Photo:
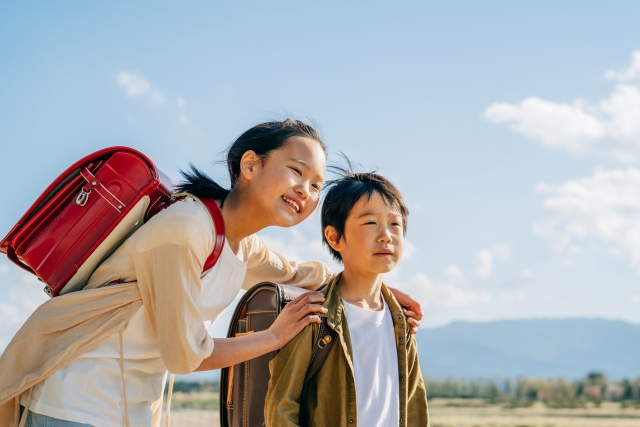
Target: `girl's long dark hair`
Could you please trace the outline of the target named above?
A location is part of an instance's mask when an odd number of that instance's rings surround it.
[[[326,148],[318,131],[312,126],[300,120],[288,119],[282,121],[274,121],[262,123],[251,128],[238,137],[227,149],[227,165],[231,183],[231,189],[225,189],[200,169],[191,164],[188,170],[180,172],[184,180],[178,186],[177,191],[186,191],[200,198],[212,198],[223,201],[236,184],[240,173],[240,161],[245,152],[252,150],[262,159],[266,158],[271,151],[276,150],[284,146],[288,138],[297,136],[310,138],[316,140],[326,152]]]

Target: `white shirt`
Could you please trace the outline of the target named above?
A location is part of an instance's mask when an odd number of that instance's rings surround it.
[[[123,426],[124,403],[120,365],[119,334],[114,334],[97,346],[76,359],[34,387],[29,409],[36,413],[60,419],[102,427],[119,427]],[[167,371],[162,359],[156,337],[146,317],[143,305],[123,329],[123,349],[129,418],[132,427],[148,427],[160,412]],[[202,289],[197,305],[208,328],[226,307],[231,304],[241,288],[246,272],[246,241],[242,243],[243,260],[239,259],[226,242],[217,264],[201,279]],[[27,406],[27,392],[21,395],[21,405]]]
[[[398,427],[400,414],[399,409],[399,370],[394,329],[391,312],[383,298],[384,308],[379,311],[368,310],[350,304],[343,300],[352,347],[356,392],[357,415],[358,425],[369,427]]]

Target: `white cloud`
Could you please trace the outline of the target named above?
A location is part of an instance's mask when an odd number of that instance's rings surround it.
[[[186,112],[181,112],[178,117],[179,122],[183,125],[185,126],[189,126],[190,124],[190,122],[188,116]]]
[[[403,260],[407,260],[413,257],[418,251],[418,249],[416,245],[415,245],[410,241],[405,239],[404,245],[404,249],[402,257]]]
[[[423,309],[430,306],[457,307],[490,303],[491,297],[486,293],[481,293],[463,290],[459,287],[449,284],[445,284],[433,282],[427,275],[421,273],[411,277],[407,280],[397,282],[399,287],[407,292],[419,301],[422,305]]]
[[[493,268],[493,255],[491,251],[487,250],[481,250],[476,255],[475,264],[475,268],[476,276],[480,278],[488,278],[491,276]]]
[[[499,243],[492,246],[492,253],[495,257],[503,260],[507,260],[510,259],[511,255],[511,251],[509,245],[503,243]]]
[[[464,274],[460,268],[458,266],[454,265],[450,265],[446,267],[445,266],[444,272],[445,276],[450,280],[452,281],[461,282],[465,280],[465,278]]]
[[[43,286],[33,275],[27,273],[6,261],[0,261],[0,286],[3,290],[0,300],[0,352],[2,352],[13,336],[20,327],[39,305],[48,300],[48,297],[42,292]]]
[[[533,278],[533,274],[530,270],[526,269],[523,269],[520,273],[520,278],[527,280],[529,280]]]
[[[185,107],[186,103],[186,102],[183,98],[179,97],[176,100],[176,105],[181,108]]]
[[[525,300],[527,295],[525,290],[523,289],[516,289],[514,290],[506,291],[499,294],[499,299],[505,302],[512,301],[521,301]]]
[[[141,96],[145,96],[148,98],[149,102],[155,105],[163,105],[165,102],[165,96],[161,91],[154,89],[150,83],[144,78],[138,74],[127,72],[121,72],[118,76],[118,84],[126,88],[127,95],[133,98]]]
[[[631,64],[627,68],[619,70],[608,70],[605,74],[605,78],[608,80],[615,80],[621,82],[628,82],[640,79],[640,51],[634,51],[632,54],[632,59]]]
[[[534,231],[539,234],[548,237],[559,251],[575,254],[598,243],[603,243],[611,252],[627,256],[635,266],[640,266],[640,170],[630,167],[626,169],[602,170],[596,171],[593,176],[567,181],[558,185],[538,184],[535,191],[548,195],[544,203],[547,214],[545,219],[534,225]]]
[[[634,303],[640,303],[640,294],[636,294],[631,297],[631,301]]]
[[[538,98],[534,96],[526,98],[518,104],[513,104],[497,102],[490,105],[484,111],[483,116],[486,120],[499,124],[506,124],[513,130],[530,139],[539,141],[547,147],[563,149],[575,155],[593,154],[609,156],[626,163],[634,163],[640,156],[640,80],[640,50],[632,54],[632,64],[626,69],[618,71],[609,71],[605,74],[606,78],[618,81],[609,97],[591,105],[579,99],[569,103],[559,103]]]

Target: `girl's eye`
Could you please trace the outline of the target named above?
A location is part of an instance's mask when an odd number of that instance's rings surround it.
[[[321,186],[318,184],[313,184],[312,186],[318,191],[322,190],[321,189]]]
[[[297,168],[293,167],[290,167],[290,169],[294,171],[294,172],[300,176],[302,176],[301,170]]]
[[[369,221],[364,224],[365,225],[376,225],[376,222],[374,221]]]

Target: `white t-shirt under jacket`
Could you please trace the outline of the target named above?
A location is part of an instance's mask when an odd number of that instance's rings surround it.
[[[399,371],[394,328],[391,312],[381,296],[384,306],[380,311],[367,310],[353,305],[343,300],[352,347],[356,393],[356,400],[358,425],[370,427],[399,427]]]

